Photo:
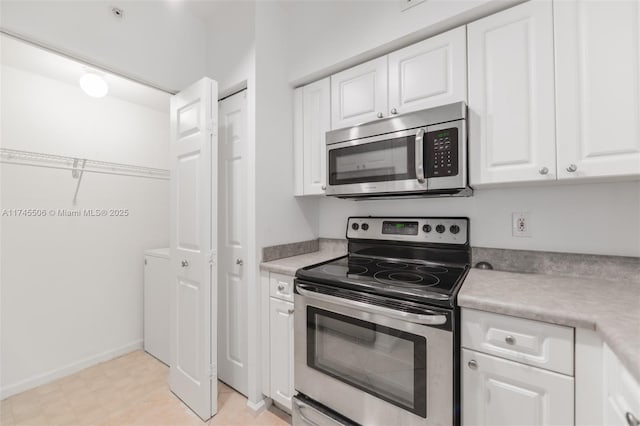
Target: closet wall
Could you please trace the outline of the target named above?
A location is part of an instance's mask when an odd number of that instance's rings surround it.
[[[143,249],[168,246],[169,212],[169,181],[105,174],[85,173],[80,186],[77,205],[71,204],[77,183],[70,171],[6,164],[0,164],[1,253],[2,257],[0,307],[0,393],[2,398],[142,346],[142,317]],[[78,86],[3,64],[1,71],[1,147],[168,169],[168,140],[169,134],[168,95],[165,102],[137,103],[120,99],[111,95],[101,99],[89,98]],[[60,216],[58,209],[74,211],[85,209],[126,209],[129,215],[125,217]],[[35,209],[56,210],[56,215],[43,217],[10,217],[11,209]],[[157,93],[149,99],[159,100]]]

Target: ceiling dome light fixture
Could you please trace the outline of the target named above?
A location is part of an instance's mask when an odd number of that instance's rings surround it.
[[[80,78],[79,82],[80,86],[85,93],[90,96],[96,98],[101,98],[107,95],[109,89],[106,80],[101,76],[94,73],[86,73]]]

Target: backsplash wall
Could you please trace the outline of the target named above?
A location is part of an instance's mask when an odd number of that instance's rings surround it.
[[[329,238],[344,238],[346,220],[350,215],[445,216],[468,216],[471,221],[471,245],[478,247],[536,250],[627,256],[640,256],[640,182],[614,182],[593,184],[557,184],[546,186],[530,186],[476,190],[473,196],[468,198],[419,199],[359,201],[346,200],[324,197],[319,202],[319,236]],[[531,237],[512,237],[512,212],[530,212]]]

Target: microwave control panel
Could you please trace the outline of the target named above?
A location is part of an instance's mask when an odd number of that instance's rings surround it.
[[[459,147],[458,132],[458,128],[443,129],[425,133],[425,155],[426,177],[430,178],[435,177],[442,177],[455,176],[459,174],[458,165]]]

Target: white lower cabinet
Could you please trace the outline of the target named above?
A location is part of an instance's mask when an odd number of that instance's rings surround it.
[[[640,422],[640,385],[633,377],[607,345],[604,343],[603,352],[603,388],[604,392],[603,425],[622,425],[637,426]]]
[[[462,424],[470,426],[545,425],[574,425],[573,328],[566,327],[503,315],[468,309],[462,309],[462,343],[461,366],[462,388]]]
[[[294,325],[293,283],[294,277],[276,273],[269,273],[263,272],[262,277],[265,294],[263,301],[263,337],[262,341],[263,353],[263,368],[262,383],[263,393],[289,412],[292,408],[292,399],[294,392]]]
[[[572,425],[574,412],[573,389],[574,381],[571,377],[474,351],[462,349],[463,383],[462,417],[464,425],[485,425],[489,426],[512,425]]]
[[[270,388],[271,398],[275,401],[287,408],[291,410],[292,398],[294,393],[293,370],[293,353],[294,349],[293,342],[294,325],[293,318],[294,307],[293,303],[274,298],[270,298],[270,366],[271,373]]]
[[[170,337],[169,333],[170,319],[171,271],[169,260],[169,249],[145,250],[144,271],[144,350],[169,366],[170,360]]]

